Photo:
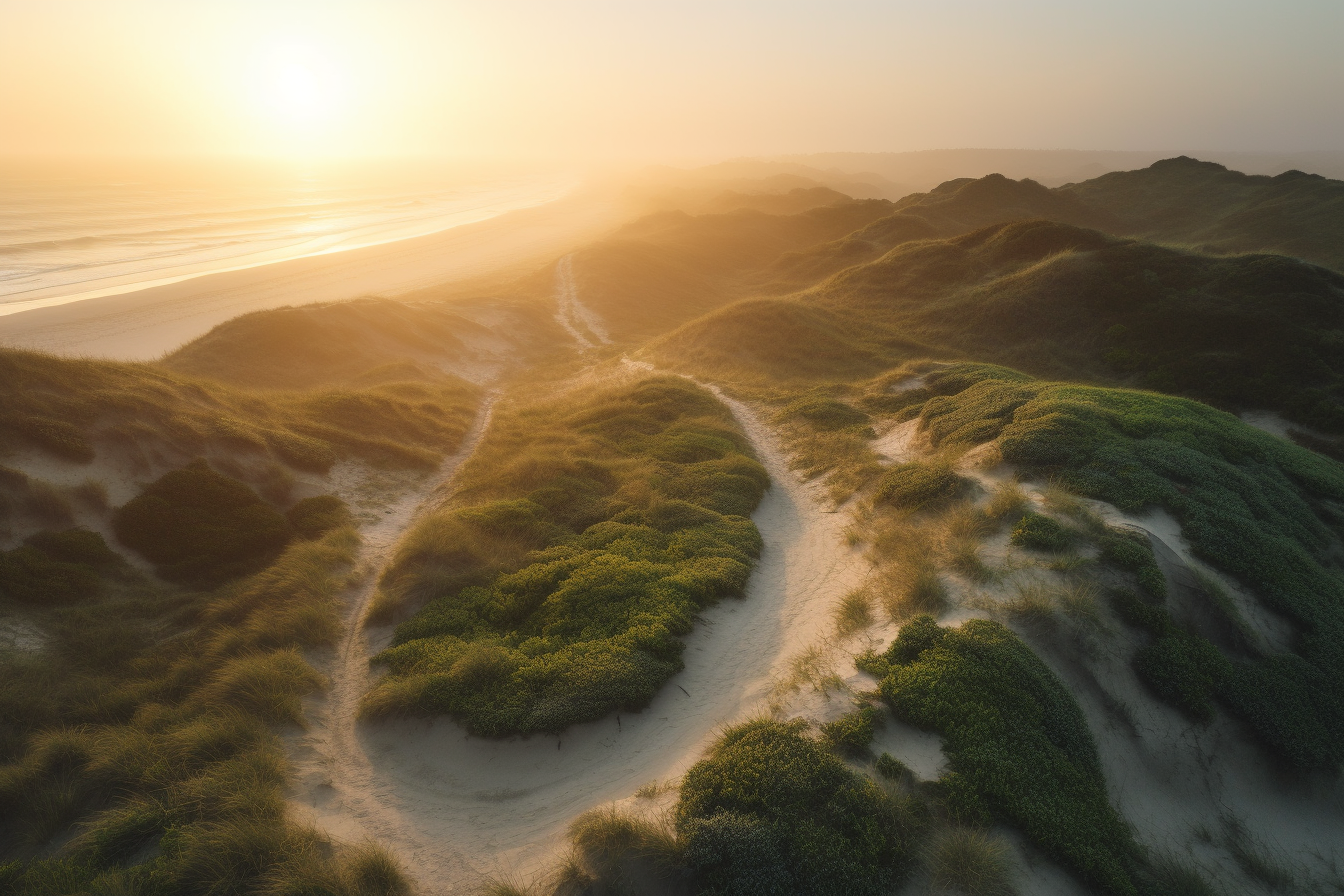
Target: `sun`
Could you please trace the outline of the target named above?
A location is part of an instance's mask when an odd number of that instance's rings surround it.
[[[307,132],[331,123],[339,111],[342,83],[337,70],[327,58],[309,47],[292,45],[276,48],[271,55],[270,74],[266,89],[267,98],[271,113],[284,130]]]

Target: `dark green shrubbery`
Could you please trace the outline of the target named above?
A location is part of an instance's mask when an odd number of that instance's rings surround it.
[[[501,444],[513,435],[511,419],[480,450],[475,480],[497,500],[450,510],[427,520],[412,534],[383,586],[430,590],[439,596],[396,631],[394,646],[377,657],[392,673],[365,703],[370,713],[426,712],[455,714],[474,732],[494,736],[533,731],[556,731],[619,709],[640,709],[681,666],[682,636],[690,631],[696,612],[722,597],[741,593],[762,542],[749,518],[769,481],[762,467],[747,455],[727,409],[709,394],[682,379],[660,378],[588,397],[578,406],[545,407],[516,432],[517,445]],[[488,558],[511,552],[519,560],[503,573]]]
[[[883,476],[879,482],[875,495],[876,500],[893,504],[912,511],[931,510],[945,505],[965,493],[970,482],[956,473],[949,464],[937,463],[910,462],[895,466]]]
[[[1180,627],[1165,608],[1147,603],[1132,593],[1118,591],[1113,597],[1113,603],[1124,620],[1150,630],[1154,641],[1139,649],[1134,658],[1134,668],[1139,677],[1159,697],[1175,706],[1196,720],[1209,722],[1214,716],[1213,698],[1231,684],[1233,665],[1211,642]]]
[[[890,892],[910,867],[917,824],[908,808],[893,801],[875,784],[852,771],[822,745],[805,734],[805,723],[762,720],[736,726],[725,733],[706,758],[692,767],[684,778],[674,819],[686,860],[702,893],[739,896],[787,893],[845,896],[876,896]]]
[[[144,488],[141,494],[116,511],[112,524],[119,540],[154,563],[159,574],[167,580],[198,587],[210,587],[261,568],[276,558],[293,536],[289,523],[245,484],[215,472],[201,459],[186,467],[167,474]]]
[[[994,818],[1013,824],[1087,883],[1111,893],[1131,894],[1142,857],[1129,829],[1109,803],[1095,746],[1077,702],[1043,663],[1010,631],[996,622],[975,619],[957,628],[940,628],[930,616],[918,617],[907,624],[885,654],[889,669],[880,690],[898,718],[942,734],[950,771],[939,784],[953,816],[969,823]]]
[[[7,552],[0,552],[0,597],[39,607],[62,606],[98,597],[104,591],[100,574],[118,573],[125,565],[121,557],[109,549],[99,534],[83,529],[73,529],[60,532],[44,531],[29,537],[22,546]]]
[[[854,711],[834,721],[821,725],[822,738],[833,748],[847,753],[861,753],[867,750],[873,739],[875,726],[879,718],[878,710],[873,706],[865,704],[860,706]]]
[[[1209,562],[1251,586],[1268,606],[1292,619],[1302,631],[1293,652],[1234,663],[1217,690],[1222,700],[1244,718],[1265,742],[1297,766],[1338,766],[1344,759],[1344,578],[1330,557],[1344,528],[1344,466],[1248,426],[1230,415],[1187,400],[1153,394],[1025,380],[1019,375],[982,367],[958,379],[956,393],[936,396],[925,403],[920,414],[935,444],[973,444],[996,439],[1005,460],[1081,494],[1110,502],[1129,512],[1157,505],[1175,515],[1194,550]],[[1205,666],[1213,660],[1205,648],[1169,642],[1145,660],[1153,670]],[[957,366],[929,374],[932,391],[941,391],[941,377],[959,375]],[[1200,700],[1181,698],[1191,710],[1202,714]],[[1155,591],[1152,572],[1146,574],[1145,590]]]
[[[1072,534],[1056,520],[1048,516],[1033,512],[1027,512],[1013,527],[1011,533],[1012,544],[1036,550],[1056,552],[1064,550],[1069,546],[1072,540]]]

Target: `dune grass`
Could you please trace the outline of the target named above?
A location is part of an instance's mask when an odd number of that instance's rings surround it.
[[[469,428],[479,389],[459,379],[427,369],[402,380],[295,391],[258,391],[197,378],[155,365],[65,358],[3,348],[0,352],[0,451],[37,450],[73,463],[89,463],[96,455],[114,453],[157,467],[165,456],[183,463],[198,456],[252,456],[297,469],[324,472],[341,458],[356,458],[375,464],[415,468],[431,468],[454,449]]]
[[[1150,682],[1195,715],[1206,716],[1202,684],[1182,692],[1165,685],[1179,669],[1213,683],[1219,700],[1247,721],[1265,743],[1295,765],[1337,767],[1344,757],[1344,576],[1338,569],[1344,519],[1337,508],[1344,495],[1344,466],[1252,428],[1229,415],[1190,401],[1153,394],[1042,382],[996,368],[962,364],[929,375],[933,388],[945,393],[928,399],[918,412],[929,435],[940,446],[994,442],[1006,461],[1073,491],[1134,512],[1155,505],[1175,515],[1195,552],[1214,566],[1248,584],[1267,606],[1291,619],[1301,632],[1291,652],[1229,659],[1230,672],[1206,648],[1155,623],[1160,642],[1140,660]],[[1140,585],[1156,592],[1160,574],[1122,539],[1110,538],[1102,552],[1123,565],[1139,563]]]
[[[398,627],[393,646],[376,658],[390,673],[364,702],[366,714],[452,713],[474,732],[489,735],[561,730],[576,722],[599,718],[614,710],[641,708],[681,665],[682,641],[698,610],[725,596],[741,594],[761,543],[749,516],[769,482],[728,412],[711,394],[677,377],[651,377],[632,382],[592,386],[498,410],[491,430],[463,474],[453,503],[424,519],[405,538],[380,588],[407,601],[430,600],[421,611]]]
[[[288,819],[283,798],[287,766],[273,724],[302,722],[300,698],[325,684],[299,650],[335,642],[340,630],[338,598],[359,542],[354,529],[341,525],[316,539],[293,542],[267,569],[212,592],[191,594],[161,589],[107,559],[106,548],[92,533],[51,533],[31,540],[33,549],[96,572],[101,588],[64,607],[43,606],[40,619],[52,638],[41,652],[0,655],[0,861],[0,891],[57,896],[70,893],[221,894],[320,892],[353,896],[407,892],[406,882],[387,854],[374,846],[340,847]]]

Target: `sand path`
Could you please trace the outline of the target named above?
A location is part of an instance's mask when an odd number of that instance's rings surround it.
[[[556,266],[556,280],[555,291],[557,303],[556,319],[582,350],[593,348],[597,343],[610,344],[612,340],[600,318],[579,301],[577,283],[573,272],[572,253],[560,259]]]
[[[393,849],[425,893],[474,892],[489,878],[535,876],[557,857],[568,822],[589,807],[628,797],[645,782],[675,778],[700,757],[721,727],[765,709],[778,681],[788,676],[790,659],[825,633],[834,601],[860,583],[869,565],[844,539],[845,516],[823,511],[825,497],[818,488],[799,482],[777,440],[751,408],[720,394],[750,439],[774,482],[754,516],[766,546],[742,600],[729,599],[707,610],[686,640],[685,669],[664,686],[647,710],[572,727],[561,735],[497,740],[471,737],[448,718],[362,725],[354,719],[359,698],[369,689],[367,655],[383,646],[389,633],[378,633],[371,645],[353,625],[332,674],[332,688],[314,726],[292,752],[298,767],[299,791],[293,800],[321,827],[344,840],[376,839]],[[386,560],[396,539],[391,522],[385,532],[366,534],[370,560]],[[449,476],[478,440],[484,419],[458,455],[445,466]],[[372,592],[372,582],[360,594],[350,614],[356,619]],[[403,512],[403,529],[415,515]]]

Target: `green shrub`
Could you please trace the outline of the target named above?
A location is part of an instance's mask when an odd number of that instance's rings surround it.
[[[167,580],[196,586],[210,587],[264,567],[278,556],[293,535],[289,523],[243,483],[215,472],[200,459],[185,468],[166,474],[113,514],[113,527],[119,540],[154,563],[159,574]]]
[[[957,628],[941,628],[927,615],[906,625],[885,654],[892,671],[881,683],[881,692],[899,719],[942,734],[949,770],[941,783],[951,813],[965,822],[980,823],[985,813],[1020,828],[1031,840],[1089,884],[1111,893],[1135,893],[1132,877],[1142,858],[1128,827],[1110,805],[1094,742],[1076,701],[1050,671],[1012,632],[995,622],[974,619]]]
[[[910,814],[871,782],[850,770],[823,745],[807,737],[802,724],[761,720],[729,728],[704,759],[687,771],[674,815],[686,861],[702,892],[718,894],[808,893],[862,896],[888,893],[908,872],[916,826]]]
[[[375,658],[391,672],[363,704],[366,714],[452,713],[474,732],[490,736],[557,730],[616,711],[641,709],[681,666],[682,636],[690,631],[695,614],[720,598],[742,594],[762,541],[748,515],[759,502],[769,479],[760,465],[746,455],[728,410],[710,394],[682,379],[659,377],[613,389],[607,387],[500,416],[479,450],[461,490],[477,500],[427,517],[411,532],[383,582],[383,593],[431,597],[421,611],[398,627],[391,647]]]
[[[907,765],[887,752],[883,752],[876,761],[875,768],[878,774],[889,780],[914,780],[914,775]]]
[[[1034,475],[1047,476],[1076,493],[1107,501],[1128,512],[1158,506],[1175,515],[1195,553],[1248,585],[1272,609],[1291,618],[1303,631],[1292,652],[1232,662],[1229,670],[1193,641],[1168,641],[1145,656],[1151,684],[1198,715],[1206,715],[1203,695],[1214,681],[1219,699],[1243,718],[1266,744],[1298,767],[1337,767],[1344,759],[1344,578],[1332,557],[1342,523],[1335,507],[1344,500],[1344,466],[1250,427],[1230,415],[1187,400],[1146,393],[1044,382],[971,365],[954,365],[928,375],[931,390],[942,393],[925,402],[919,415],[936,445],[969,445],[994,440],[1005,460]],[[1155,565],[1112,537],[1103,544],[1103,558],[1135,571],[1144,590],[1154,595],[1166,592]]]
[[[954,828],[940,834],[929,847],[928,863],[931,882],[936,892],[959,894],[963,896],[1011,896],[1014,892],[1011,882],[1013,867],[1009,845],[1001,838],[974,828]]]
[[[854,753],[865,751],[873,741],[875,725],[879,719],[879,713],[875,707],[865,704],[837,720],[821,725],[822,738],[833,748],[841,751]]]
[[[1070,545],[1072,538],[1068,530],[1051,517],[1029,511],[1011,529],[1011,542],[1018,546],[1036,550],[1056,552],[1064,550]]]
[[[969,485],[969,481],[955,473],[949,464],[939,463],[911,462],[895,466],[883,476],[879,482],[875,495],[876,500],[893,504],[912,511],[931,510],[944,506],[964,494]]]

